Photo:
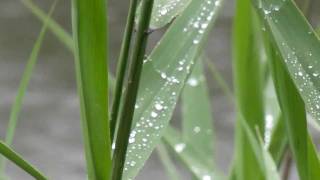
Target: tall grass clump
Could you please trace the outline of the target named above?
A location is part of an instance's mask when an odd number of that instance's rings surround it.
[[[205,51],[207,42],[223,7],[224,0],[130,0],[126,24],[117,61],[116,76],[112,74],[108,65],[111,52],[108,46],[109,32],[108,9],[110,4],[105,0],[72,0],[72,33],[68,32],[51,17],[56,0],[48,14],[40,8],[31,0],[21,0],[25,7],[41,21],[43,26],[29,57],[9,118],[6,139],[0,142],[1,165],[0,178],[6,178],[5,159],[9,160],[36,179],[49,179],[44,174],[15,151],[12,145],[24,97],[28,87],[46,31],[50,30],[73,55],[78,94],[80,101],[82,132],[86,162],[87,180],[126,180],[135,179],[153,152],[157,153],[167,175],[170,180],[184,179],[180,166],[184,167],[192,179],[205,180],[222,180],[226,179],[239,180],[288,180],[293,166],[300,180],[316,180],[320,178],[320,167],[319,154],[314,134],[319,134],[320,108],[320,43],[317,31],[309,22],[311,0],[236,0],[232,31],[232,56],[233,90],[229,85],[214,63]],[[235,133],[233,158],[228,173],[223,172],[219,167],[216,149],[221,148],[216,133],[210,88],[211,84],[220,88],[234,108],[235,112],[234,129]],[[160,29],[164,32],[157,44],[153,48],[148,41],[149,37]],[[175,117],[181,117],[179,123],[170,123]],[[310,128],[315,129],[315,133],[311,133]],[[208,83],[212,78],[215,83]],[[177,106],[182,112],[176,111]]]

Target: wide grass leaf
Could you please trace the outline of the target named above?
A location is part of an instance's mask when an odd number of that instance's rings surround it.
[[[300,177],[300,179],[308,179],[312,180],[320,177],[314,176],[314,172],[320,172],[320,165],[318,160],[311,157],[317,157],[314,150],[307,148],[313,148],[313,146],[308,145],[308,143],[312,144],[312,141],[308,134],[306,115],[304,103],[288,73],[284,65],[281,60],[281,56],[279,56],[272,46],[270,50],[270,57],[272,69],[275,85],[280,106],[283,114],[286,132],[289,142],[292,153],[297,165],[297,169]],[[310,166],[309,158],[313,159],[314,164]]]
[[[236,175],[239,180],[254,180],[263,178],[262,169],[258,165],[258,160],[256,156],[254,156],[252,144],[250,144],[247,135],[241,127],[240,121],[246,121],[252,131],[257,126],[262,133],[264,133],[264,118],[263,85],[262,71],[260,57],[260,48],[258,43],[259,31],[257,28],[258,24],[256,16],[252,9],[250,0],[244,0],[242,1],[237,1],[236,8],[236,14],[234,23],[233,40],[234,77],[236,104],[238,112],[236,131],[236,136],[235,165]],[[244,117],[239,117],[240,114]]]
[[[191,2],[185,11],[176,20],[168,30],[162,39],[145,61],[142,73],[142,77],[134,117],[135,124],[133,128],[129,142],[130,143],[127,155],[126,165],[124,173],[124,179],[131,179],[135,177],[158,143],[166,128],[171,117],[178,99],[188,75],[192,69],[195,61],[204,46],[205,39],[217,16],[217,12],[220,8],[221,0],[199,0]]]
[[[182,127],[183,131],[182,134],[184,142],[189,146],[192,146],[198,153],[193,154],[193,156],[205,161],[208,161],[209,167],[213,169],[214,155],[214,151],[213,124],[213,118],[211,112],[211,107],[209,93],[207,88],[206,79],[204,75],[203,64],[201,57],[196,64],[184,87],[182,95]],[[198,140],[201,139],[201,141]]]
[[[152,14],[152,18],[150,24],[150,28],[153,29],[158,29],[168,24],[169,23],[176,17],[183,12],[188,5],[191,1],[192,0],[155,0]],[[141,16],[140,15],[140,8],[138,8],[137,13],[137,17]]]
[[[215,179],[219,177],[220,177],[213,169],[211,159],[207,159],[204,161],[196,156],[194,155],[198,154],[198,152],[195,148],[185,143],[180,133],[175,129],[171,127],[168,127],[165,134],[164,135],[164,140],[168,146],[177,156],[188,169],[196,178],[201,180],[205,179]]]
[[[110,179],[111,175],[111,150],[108,117],[108,81],[107,58],[108,54],[107,49],[107,26],[106,9],[107,5],[105,0],[95,0],[91,1],[83,0],[75,0],[73,17],[76,54],[76,70],[79,78],[78,81],[78,85],[80,97],[83,123],[83,131],[85,143],[89,175],[89,179],[95,180],[106,179]]]
[[[264,0],[258,1],[256,0],[256,10],[260,13],[271,36],[280,53],[285,64],[296,86],[304,101],[308,111],[317,121],[319,124],[320,114],[320,77],[319,79],[320,71],[320,65],[319,61],[320,55],[320,43],[318,38],[314,31],[300,11],[298,9],[292,0],[283,0],[279,1],[275,0]]]

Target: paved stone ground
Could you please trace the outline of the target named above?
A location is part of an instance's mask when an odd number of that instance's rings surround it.
[[[79,103],[76,94],[73,61],[72,55],[64,47],[50,32],[46,38],[44,45],[25,100],[14,143],[15,150],[19,152],[27,159],[34,163],[50,177],[55,180],[78,180],[85,179],[85,166],[82,147],[79,114]],[[39,31],[41,25],[18,0],[0,0],[0,7],[0,126],[0,137],[3,139],[8,119],[10,107],[12,103],[28,56]],[[210,90],[217,133],[216,137],[217,155],[217,163],[221,170],[226,172],[232,158],[233,150],[233,126],[234,118],[232,105],[227,100],[211,78],[207,77],[210,82]],[[233,6],[233,1],[227,1],[220,17],[217,22],[214,31],[210,36],[208,44],[208,56],[217,66],[231,85],[231,50],[230,43]],[[111,38],[110,37],[111,58],[116,59],[126,16],[127,1],[110,0],[109,18]],[[157,156],[153,155],[150,159],[141,173],[136,179],[141,180],[164,180],[166,176]],[[54,18],[70,31],[69,1],[60,1],[54,14]],[[31,178],[10,163],[7,170],[13,180],[27,180]],[[48,9],[51,1],[35,0],[42,8]],[[190,179],[190,175],[181,169],[184,179]],[[159,37],[160,33],[152,36],[153,44]],[[111,60],[111,67],[115,64],[115,60]]]

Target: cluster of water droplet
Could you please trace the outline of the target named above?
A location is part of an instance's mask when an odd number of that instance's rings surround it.
[[[191,45],[186,46],[189,49],[177,49],[174,56],[170,59],[166,59],[167,64],[161,63],[157,63],[157,61],[163,61],[163,59],[155,59],[151,54],[151,57],[145,59],[143,68],[142,77],[145,78],[152,72],[159,77],[153,81],[155,82],[145,82],[142,78],[136,105],[136,110],[134,116],[135,126],[130,135],[129,144],[124,171],[124,175],[129,178],[135,174],[131,172],[125,173],[137,165],[143,163],[148,157],[160,139],[161,135],[164,133],[172,114],[178,100],[179,95],[183,88],[184,82],[187,78],[195,62],[193,62],[198,54],[198,44],[202,39],[210,24],[213,18],[215,9],[220,5],[221,0],[196,0],[200,3],[198,9],[189,16],[190,20],[185,23],[186,32],[190,35],[182,34]],[[180,143],[175,146],[176,152],[182,152],[185,147],[185,143]],[[186,83],[192,86],[197,86],[199,79],[191,79]],[[194,131],[199,132],[200,131],[199,127],[195,127]],[[167,53],[174,53],[169,48]],[[206,175],[203,180],[210,180]],[[149,72],[145,76],[143,72]],[[161,52],[165,54],[167,52]]]
[[[159,1],[154,8],[153,14],[154,20],[155,22],[164,21],[168,21],[172,19],[180,12],[179,9],[183,10],[185,6],[187,6],[190,1],[191,0],[171,0],[167,1]]]

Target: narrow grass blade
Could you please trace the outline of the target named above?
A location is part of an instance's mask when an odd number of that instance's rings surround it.
[[[308,151],[308,144],[310,140],[308,136],[306,114],[305,110],[304,103],[298,92],[298,91],[281,61],[280,56],[276,54],[276,52],[271,46],[270,51],[271,55],[270,58],[272,66],[272,70],[276,89],[279,102],[284,118],[285,126],[290,146],[292,153],[297,165],[297,169],[299,173],[300,179],[309,179],[311,180],[319,178],[317,176],[313,177],[313,172],[320,171],[320,166],[319,161],[316,166],[310,166],[308,157],[309,155],[317,157],[317,155],[309,154],[312,151]]]
[[[244,132],[246,135],[251,146],[253,151],[253,155],[255,156],[258,161],[258,165],[262,171],[263,175],[263,179],[270,180],[280,180],[280,177],[278,171],[277,173],[277,168],[270,154],[264,146],[262,138],[260,138],[260,143],[257,138],[258,137],[260,136],[254,134],[251,128],[248,123],[244,120],[240,121],[239,120],[240,127],[243,128]],[[240,114],[240,118],[243,118],[242,114],[241,116]],[[259,133],[259,131],[258,126],[256,126],[258,130]]]
[[[135,104],[137,100],[137,95],[141,77],[141,73],[147,44],[148,36],[148,30],[150,23],[151,16],[153,4],[154,0],[142,0],[141,15],[138,26],[136,41],[133,48],[131,64],[128,77],[128,82],[126,88],[127,88],[124,96],[123,103],[123,107],[119,116],[119,130],[117,133],[115,148],[113,158],[112,171],[113,169],[112,179],[117,180],[122,179],[123,173],[129,141],[129,137],[131,129],[133,122],[133,117],[135,108]],[[130,164],[135,163],[134,161]],[[126,177],[123,179],[127,179]]]
[[[240,126],[241,121],[246,121],[252,131],[254,131],[256,125],[263,134],[264,132],[264,122],[263,89],[263,82],[260,62],[258,41],[257,36],[257,24],[254,13],[253,13],[250,0],[245,0],[241,1],[237,1],[233,35],[234,48],[233,52],[234,64],[234,73],[235,95],[237,98],[237,104],[238,114],[236,130],[235,170],[236,170],[237,179],[242,180],[249,180],[262,179],[263,177],[262,169],[258,165],[258,160],[256,156],[254,156],[252,144],[250,144],[247,135]],[[243,118],[239,118],[239,114],[243,114]]]
[[[177,180],[181,179],[180,175],[179,175],[177,170],[164,144],[162,143],[160,143],[157,148],[157,153],[158,151],[159,158],[163,165],[168,175],[168,178],[171,180]]]
[[[4,143],[0,141],[0,154],[1,154],[8,159],[14,163],[26,172],[38,180],[47,180],[48,178],[46,177],[38,170],[29,163],[23,159],[20,155],[15,152],[9,147]]]
[[[137,8],[137,5],[138,1],[136,0],[131,0],[127,19],[127,22],[123,39],[120,52],[117,68],[116,85],[114,90],[114,94],[110,118],[110,127],[111,139],[112,143],[114,140],[114,136],[116,129],[118,116],[120,108],[120,104],[122,95],[124,82],[129,56],[129,52],[134,26],[135,13]]]
[[[65,45],[65,47],[73,53],[74,53],[74,44],[72,36],[64,29],[53,19],[50,17],[48,20],[48,29],[50,29],[55,36],[61,41],[61,43]],[[38,19],[44,23],[46,19],[46,17],[45,12],[41,9],[31,0],[22,0],[22,2]],[[109,71],[108,76],[108,81],[109,91],[112,92],[115,86],[115,80],[112,74]]]
[[[71,35],[67,32],[56,22],[52,19],[53,18],[48,19],[46,14],[40,8],[36,6],[32,0],[21,0],[22,3],[38,18],[43,22],[47,21],[48,25],[48,27],[54,34],[69,50],[73,52],[74,48],[74,43]]]
[[[156,0],[154,4],[150,26],[151,29],[158,29],[163,27],[173,21],[173,19],[182,13],[191,1],[192,0]],[[140,12],[141,2],[136,16],[137,17],[137,21],[140,14]]]
[[[51,7],[50,11],[49,11],[48,15],[45,15],[45,20],[43,26],[35,43],[32,50],[28,60],[21,80],[19,86],[16,96],[15,100],[12,105],[8,124],[7,131],[5,139],[5,143],[9,146],[11,146],[13,141],[18,121],[20,112],[22,107],[23,100],[25,96],[34,68],[37,62],[39,53],[47,30],[49,19],[55,8],[56,4],[56,0]],[[0,165],[0,170],[4,172],[5,166],[5,160],[1,158]]]
[[[218,14],[222,1],[220,0],[198,0],[191,2],[185,11],[175,20],[162,39],[152,52],[150,56],[146,59],[143,67],[141,83],[139,87],[139,92],[134,115],[134,126],[129,140],[130,144],[128,150],[124,175],[124,179],[131,179],[135,177],[158,143],[163,135],[174,110],[176,104],[185,82],[189,74],[193,67],[194,62],[202,50],[206,38]],[[129,166],[133,162],[135,166]]]
[[[319,39],[312,28],[298,9],[292,0],[277,1],[273,0],[255,0],[256,8],[264,20],[265,25],[270,35],[281,55],[281,59],[285,64],[296,86],[304,101],[308,111],[317,121],[319,124],[320,114],[320,82],[319,73],[320,65],[318,61],[320,57],[320,46]]]
[[[218,84],[226,96],[230,99],[231,102],[234,102],[234,97],[233,92],[229,86],[228,85],[226,81],[216,67],[214,63],[207,59],[205,59],[205,63],[207,66],[213,78],[217,81],[217,86]]]
[[[209,93],[207,89],[206,79],[204,75],[202,59],[199,59],[194,68],[186,83],[182,93],[182,125],[183,129],[182,133],[184,142],[195,149],[196,153],[192,155],[195,158],[199,158],[199,160],[208,161],[209,168],[214,168],[214,150],[213,119],[211,112],[211,106],[210,102]]]
[[[110,179],[111,175],[111,154],[110,139],[108,117],[108,96],[107,91],[108,87],[107,64],[107,26],[106,9],[107,5],[105,0],[95,0],[91,1],[81,0],[76,0],[74,6],[74,27],[76,54],[76,69],[79,76],[78,87],[79,88],[80,100],[83,104],[82,105],[83,125],[84,138],[86,146],[87,164],[93,167],[88,167],[89,173],[89,179],[95,180],[106,179]]]
[[[277,121],[272,131],[272,133],[269,146],[268,149],[272,157],[277,165],[277,167],[280,167],[280,165],[284,156],[286,150],[288,146],[288,138],[285,132],[285,125],[284,120],[282,114],[279,119]]]

